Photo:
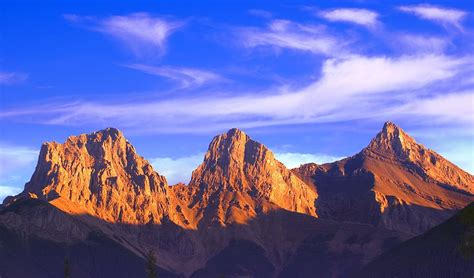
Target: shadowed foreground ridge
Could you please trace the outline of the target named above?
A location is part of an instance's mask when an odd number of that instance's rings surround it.
[[[474,203],[471,204],[459,212],[453,217],[425,233],[403,243],[391,250],[387,253],[380,256],[366,266],[358,277],[366,277],[370,276],[379,277],[471,277],[474,272]]]
[[[43,143],[35,172],[22,193],[6,199],[0,211],[0,276],[5,277],[60,277],[65,256],[71,259],[71,272],[82,277],[142,277],[144,272],[144,257],[151,249],[156,255],[160,276],[211,277],[217,276],[278,277],[347,276],[357,272],[374,258],[410,237],[420,234],[441,223],[474,200],[474,178],[431,150],[426,149],[393,123],[387,122],[380,133],[360,153],[337,162],[321,165],[309,164],[290,170],[277,160],[269,149],[240,130],[233,129],[212,139],[202,164],[193,172],[189,185],[168,186],[166,179],[155,171],[149,162],[137,154],[134,148],[117,129],[110,128],[89,134],[69,137],[64,143]],[[112,256],[97,256],[91,253],[104,254],[111,251]],[[21,266],[28,266],[28,272]]]

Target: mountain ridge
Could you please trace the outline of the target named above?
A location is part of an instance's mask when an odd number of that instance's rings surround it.
[[[30,233],[24,226],[32,212],[24,211],[7,211],[12,205],[21,204],[22,199],[37,199],[66,214],[52,212],[65,222],[73,221],[70,230],[79,235],[74,242],[87,242],[88,234],[99,232],[119,246],[142,258],[148,249],[154,250],[158,257],[158,265],[168,271],[196,277],[205,273],[235,275],[236,268],[220,266],[215,263],[242,253],[258,250],[256,260],[268,266],[261,269],[252,265],[252,261],[236,259],[249,276],[286,274],[310,269],[324,276],[329,273],[333,276],[354,271],[398,242],[419,234],[440,223],[474,199],[471,193],[473,177],[432,151],[425,148],[394,124],[388,122],[368,146],[355,155],[335,162],[321,165],[307,164],[295,169],[287,169],[265,145],[255,141],[238,128],[213,137],[202,163],[194,170],[189,185],[169,186],[165,177],[156,172],[148,161],[139,155],[118,129],[110,128],[93,133],[70,137],[63,143],[45,143],[42,147],[34,174],[20,195],[6,199],[0,211],[0,227],[26,235]],[[68,233],[42,220],[52,213],[46,209],[35,221],[36,229],[44,239],[51,240],[49,234]],[[316,254],[325,254],[340,265],[327,261]],[[444,171],[452,174],[438,178]],[[313,256],[319,260],[311,260],[306,256]],[[72,243],[63,235],[64,242]]]

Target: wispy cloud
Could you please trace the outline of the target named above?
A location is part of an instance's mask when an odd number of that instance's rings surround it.
[[[466,171],[473,175],[474,175],[474,143],[471,136],[471,140],[453,142],[452,137],[447,140],[439,144],[439,149],[435,150],[443,156],[447,158],[461,168]]]
[[[160,174],[165,176],[167,180],[170,185],[176,184],[180,182],[187,183],[190,181],[192,171],[196,169],[199,164],[202,163],[204,157],[204,153],[202,153],[184,157],[173,158],[167,157],[158,157],[150,159],[150,161],[156,171]]]
[[[294,168],[304,164],[311,163],[322,164],[335,161],[343,158],[340,157],[323,154],[300,153],[290,152],[276,152],[274,156],[288,168]]]
[[[67,20],[77,23],[85,21],[87,23],[92,24],[91,28],[96,31],[104,33],[119,39],[123,43],[137,55],[142,56],[145,54],[163,54],[166,49],[166,41],[171,34],[179,28],[183,26],[183,22],[165,19],[166,18],[154,17],[147,13],[135,13],[130,15],[118,16],[113,16],[101,19],[90,17],[82,17],[78,15],[67,14],[63,16]]]
[[[182,67],[160,66],[153,66],[141,64],[132,64],[130,65],[126,65],[126,67],[144,72],[145,73],[170,79],[179,83],[181,88],[198,87],[207,83],[219,82],[225,80],[223,77],[213,72],[198,69]]]
[[[347,8],[338,8],[340,9],[335,9],[324,11],[318,13],[321,17],[334,22],[339,21],[352,23],[360,25],[367,27],[374,27],[379,24],[378,19],[378,13],[370,10],[365,9]]]
[[[248,13],[255,16],[265,18],[269,18],[273,17],[273,14],[269,11],[258,9],[252,9],[248,10]]]
[[[19,194],[22,190],[22,188],[20,187],[8,186],[4,186],[0,185],[0,204],[2,203],[4,199],[8,196],[13,196]]]
[[[0,72],[0,84],[7,85],[15,84],[16,83],[20,83],[24,81],[28,78],[28,75],[24,73],[12,72]]]
[[[452,43],[450,39],[445,37],[424,35],[416,34],[405,33],[401,34],[391,34],[388,39],[393,47],[394,47],[399,51],[406,53],[430,53],[435,54],[444,53],[446,50]]]
[[[204,158],[205,153],[200,153],[194,155],[176,158],[166,157],[161,157],[151,158],[150,161],[157,172],[166,177],[170,185],[176,184],[180,182],[187,183],[190,181],[192,171],[196,169],[202,162]],[[293,168],[308,163],[314,163],[321,164],[335,161],[341,159],[340,157],[322,154],[301,153],[291,152],[276,152],[275,157],[289,168]]]
[[[14,117],[31,116],[43,123],[65,125],[81,125],[102,122],[127,128],[136,128],[143,132],[187,132],[214,131],[236,126],[244,128],[301,123],[309,123],[367,119],[391,118],[407,116],[407,113],[396,113],[402,107],[421,100],[423,107],[434,107],[427,114],[428,108],[420,112],[413,108],[410,115],[413,120],[419,117],[428,117],[433,120],[445,117],[442,99],[460,95],[454,88],[459,77],[471,74],[474,57],[456,57],[441,55],[420,55],[418,56],[402,56],[394,58],[382,56],[355,56],[327,59],[323,64],[320,78],[312,83],[303,87],[285,86],[266,91],[235,92],[231,94],[216,93],[198,97],[178,97],[165,100],[150,100],[146,102],[131,102],[127,100],[115,103],[83,102],[52,104],[48,107],[32,107],[0,112],[0,117]],[[458,111],[469,112],[473,103],[466,100],[459,103]],[[469,118],[460,114],[450,113],[453,120],[465,123]],[[440,103],[429,105],[428,99],[439,97]],[[443,87],[450,88],[440,92]],[[427,96],[426,91],[432,91]]]
[[[9,195],[13,195],[19,193],[23,188],[24,183],[26,183],[28,178],[33,172],[39,151],[28,147],[11,145],[11,144],[0,143],[0,200]]]
[[[404,12],[413,14],[421,18],[426,20],[430,20],[445,26],[451,25],[456,27],[462,29],[461,23],[462,19],[468,14],[462,10],[431,5],[425,4],[420,5],[406,6],[400,6],[399,9]]]
[[[243,28],[239,29],[239,42],[248,48],[261,47],[273,47],[276,49],[292,49],[314,53],[328,55],[340,51],[343,44],[334,37],[326,33],[324,26],[308,25],[300,24],[286,20],[273,20],[268,24],[267,28]]]
[[[474,89],[448,94],[442,94],[430,97],[419,99],[401,106],[397,110],[398,113],[407,115],[422,116],[438,123],[448,124],[453,122],[460,123],[464,123],[468,126],[474,127]]]

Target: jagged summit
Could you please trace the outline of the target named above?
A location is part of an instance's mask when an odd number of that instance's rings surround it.
[[[382,130],[379,134],[384,137],[388,139],[397,140],[403,140],[408,137],[408,138],[412,139],[404,130],[392,122],[388,121],[384,123]]]
[[[461,208],[474,200],[474,177],[456,166],[435,152],[426,148],[417,142],[399,127],[391,122],[386,122],[382,129],[362,151],[355,155],[336,162],[322,165],[307,164],[293,170],[305,181],[314,185],[317,189],[319,196],[316,206],[320,217],[327,217],[338,220],[374,223],[388,228],[416,234],[422,232],[447,218],[450,210],[456,210]]]
[[[167,182],[165,178],[156,173],[149,162],[137,154],[134,147],[129,143],[118,129],[108,128],[103,130],[91,133],[68,137],[64,143],[50,142],[43,144],[40,152],[36,169],[31,179],[25,186],[24,194],[34,193],[39,199],[53,200],[57,199],[64,204],[71,203],[60,208],[67,210],[72,207],[87,211],[111,222],[146,223],[151,220],[157,222],[167,213],[168,200],[166,192]]]
[[[239,169],[243,167],[244,163],[249,163],[253,164],[257,162],[257,160],[263,160],[269,151],[265,146],[253,140],[241,130],[234,128],[225,133],[214,137],[210,144],[207,152],[205,156],[203,165],[207,169],[214,168],[217,166],[225,170],[234,167]]]
[[[382,129],[370,143],[365,150],[370,151],[387,156],[394,156],[403,159],[409,159],[412,151],[416,151],[424,147],[418,143],[402,129],[393,123],[388,120],[384,125]]]
[[[276,160],[272,152],[262,144],[253,140],[243,132],[237,129],[232,129],[225,133],[214,137],[205,156],[203,163],[193,172],[189,186],[193,192],[193,205],[203,210],[214,209],[222,213],[212,220],[221,223],[232,222],[244,214],[246,219],[256,214],[258,209],[264,202],[269,202],[287,210],[316,215],[314,204],[317,194],[280,162]],[[234,217],[227,217],[226,212],[235,213]],[[241,212],[237,212],[237,206]]]
[[[122,132],[119,129],[111,127],[107,127],[107,128],[94,132],[90,135],[96,135],[109,136],[113,139],[119,138],[120,137],[124,137]]]
[[[123,134],[119,129],[111,127],[107,127],[107,128],[89,133],[86,133],[75,136],[76,135],[69,136],[66,141],[73,141],[80,140],[80,138],[84,138],[82,140],[85,138],[94,140],[95,141],[104,141],[110,138],[110,139],[114,141],[117,140],[126,140]]]
[[[402,166],[426,179],[443,183],[472,194],[474,193],[474,183],[473,176],[467,173],[434,151],[429,149],[417,142],[401,128],[391,122],[386,122],[382,130],[360,154],[367,158],[373,158]]]
[[[247,134],[243,131],[238,128],[232,128],[228,130],[225,134],[228,136],[243,136],[241,135],[247,136]]]

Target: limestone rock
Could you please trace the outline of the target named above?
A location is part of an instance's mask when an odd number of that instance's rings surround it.
[[[293,170],[304,180],[316,188],[319,194],[316,206],[320,217],[334,219],[340,221],[353,221],[378,225],[391,229],[413,234],[419,234],[440,223],[474,200],[474,177],[462,170],[433,151],[418,143],[401,129],[391,122],[387,122],[380,133],[359,153],[351,157],[332,163],[321,165],[307,164]]]
[[[269,210],[273,205],[287,210],[316,216],[314,204],[318,194],[308,186],[274,157],[273,153],[265,146],[253,140],[243,132],[237,129],[231,129],[227,133],[217,136],[213,139],[205,156],[204,161],[193,173],[189,186],[192,198],[190,206],[197,209],[198,218],[209,218],[216,223],[222,224],[232,222],[243,222],[261,212]]]
[[[133,147],[117,129],[109,128],[98,132],[69,137],[64,144],[49,142],[42,145],[36,169],[31,179],[25,186],[25,193],[34,193],[40,198],[48,200],[63,198],[69,201],[74,205],[84,209],[88,212],[110,222],[138,223],[159,222],[166,213],[168,208],[167,187],[166,179],[155,172],[150,163],[138,155]],[[70,207],[62,207],[63,210],[70,210]]]

